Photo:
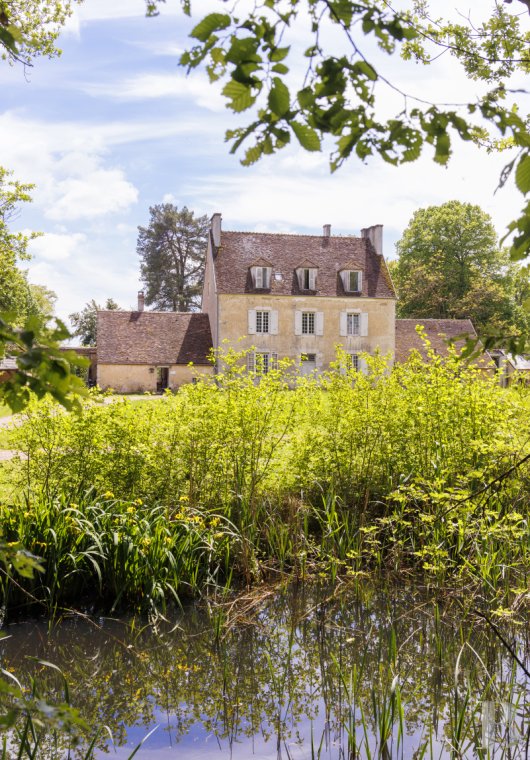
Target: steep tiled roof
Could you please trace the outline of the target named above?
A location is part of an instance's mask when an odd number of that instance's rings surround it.
[[[212,342],[208,314],[188,313],[110,310],[97,312],[97,360],[99,364],[187,364],[191,361],[195,364],[208,364],[207,357],[212,346]]]
[[[425,360],[426,352],[422,341],[416,330],[417,325],[423,326],[426,336],[435,352],[441,355],[447,355],[447,345],[446,340],[460,336],[468,336],[475,339],[477,335],[470,319],[396,319],[395,344],[395,362],[405,362],[409,357],[411,351],[417,350]],[[489,354],[485,353],[473,363],[492,364]],[[465,337],[456,341],[456,348],[463,348],[465,341]]]
[[[395,298],[395,293],[383,256],[377,254],[368,239],[353,237],[318,236],[243,232],[228,232],[222,231],[221,244],[214,257],[217,287],[220,294],[240,294],[254,292],[250,269],[260,258],[271,262],[273,272],[269,292],[273,295],[300,295],[308,292],[300,290],[295,270],[309,260],[318,270],[316,296],[346,296],[351,294],[345,292],[339,272],[350,265],[364,272],[362,297]],[[275,273],[281,273],[282,279],[275,278]]]

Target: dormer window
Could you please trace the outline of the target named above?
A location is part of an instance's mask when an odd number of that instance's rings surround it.
[[[316,283],[317,269],[315,268],[303,267],[297,269],[298,281],[300,290],[309,290],[313,291],[316,290]]]
[[[264,266],[256,266],[252,268],[252,275],[255,289],[269,289],[270,287],[271,272],[272,268]]]
[[[362,271],[358,270],[344,270],[342,273],[343,284],[345,292],[362,292]]]

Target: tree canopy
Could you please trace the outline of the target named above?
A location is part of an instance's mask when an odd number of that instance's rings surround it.
[[[507,250],[499,247],[497,236],[490,217],[476,205],[453,200],[442,205],[420,209],[414,215],[397,246],[398,259],[392,268],[392,274],[399,294],[398,313],[400,317],[429,318],[471,318],[480,335],[499,333],[518,335],[529,328],[528,319],[522,303],[527,298],[528,276],[518,265],[511,262]]]
[[[70,314],[69,318],[74,328],[74,335],[80,337],[82,346],[95,346],[97,342],[97,312],[103,309],[110,310],[120,310],[120,306],[111,298],[108,298],[103,308],[93,299],[85,305],[81,311]]]
[[[0,0],[0,46],[2,59],[12,62],[17,61],[31,66],[33,58],[43,55],[51,58],[61,53],[55,44],[62,27],[72,12],[72,4],[83,0]]]
[[[49,393],[66,406],[70,406],[72,402],[70,394],[73,390],[82,391],[82,383],[72,374],[71,367],[84,365],[84,361],[76,358],[72,352],[63,352],[58,344],[70,336],[61,320],[50,321],[49,317],[53,307],[54,293],[47,288],[29,284],[25,272],[20,270],[19,263],[29,259],[28,244],[37,234],[13,232],[10,225],[18,216],[20,204],[31,201],[30,193],[32,186],[13,180],[10,172],[0,166],[0,356],[4,356],[7,352],[16,359],[18,370],[0,387],[0,396],[16,411],[22,409],[29,401],[33,392],[40,397]]]
[[[199,306],[204,267],[207,238],[209,223],[206,215],[198,217],[185,206],[180,210],[170,202],[153,206],[149,209],[150,217],[148,227],[138,227],[137,251],[141,260],[141,278],[145,288],[145,303],[161,310],[169,310],[185,312],[193,310]]]
[[[510,0],[492,2],[489,17],[477,25],[462,15],[459,23],[430,17],[427,0],[410,0],[403,11],[382,0],[291,0],[287,4],[264,0],[248,5],[229,5],[219,0],[218,9],[199,20],[191,32],[193,46],[182,55],[181,62],[188,70],[204,66],[211,81],[222,80],[227,106],[236,113],[252,112],[248,123],[226,133],[233,152],[246,145],[242,163],[248,165],[296,140],[306,151],[322,151],[325,136],[335,142],[330,164],[333,171],[353,156],[363,160],[376,154],[394,165],[417,160],[426,146],[432,149],[434,161],[443,165],[450,159],[453,139],[498,145],[498,140],[519,150],[502,175],[501,185],[513,172],[518,189],[525,195],[530,191],[530,136],[525,115],[518,112],[510,98],[510,77],[517,72],[527,73],[530,67],[528,48],[530,33],[521,27],[530,3],[526,0],[517,0],[515,13],[508,8]],[[487,85],[474,101],[458,105],[436,104],[428,95],[405,92],[393,81],[391,63],[386,72],[371,60],[374,41],[382,53],[428,64],[445,51],[461,61],[464,77],[481,81]],[[523,259],[530,250],[530,203],[508,229],[514,234],[512,256]],[[387,115],[388,92],[399,93],[403,105],[391,117]],[[149,16],[159,11],[161,0],[145,0]],[[300,51],[293,34],[295,28],[297,40],[307,38],[306,48]],[[180,0],[185,13],[191,13],[190,0]]]

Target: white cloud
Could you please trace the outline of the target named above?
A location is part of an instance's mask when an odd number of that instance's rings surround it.
[[[90,95],[111,98],[118,101],[178,98],[184,99],[210,111],[226,111],[225,102],[220,92],[221,88],[210,83],[206,75],[200,74],[194,76],[175,71],[170,73],[141,74],[119,81],[115,80],[85,85],[84,89]]]
[[[69,259],[73,253],[79,252],[81,245],[86,242],[86,235],[82,233],[64,234],[50,233],[46,233],[41,236],[31,241],[29,245],[29,252],[35,260],[58,261]]]
[[[56,182],[52,192],[55,197],[50,199],[51,203],[45,214],[47,218],[55,220],[71,220],[84,218],[88,219],[125,210],[138,200],[138,190],[134,185],[126,180],[122,171],[117,169],[104,170],[100,169],[85,175],[81,178],[70,178]]]
[[[163,203],[169,203],[174,205],[178,205],[178,198],[172,193],[167,193],[163,195],[162,200]]]

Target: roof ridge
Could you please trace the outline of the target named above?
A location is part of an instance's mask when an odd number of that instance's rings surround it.
[[[311,238],[323,238],[327,240],[332,239],[346,239],[363,240],[362,236],[354,235],[334,235],[326,236],[323,234],[307,234],[291,232],[265,232],[245,230],[222,230],[221,235],[221,244],[222,242],[222,234],[241,234],[264,235],[298,237]]]

